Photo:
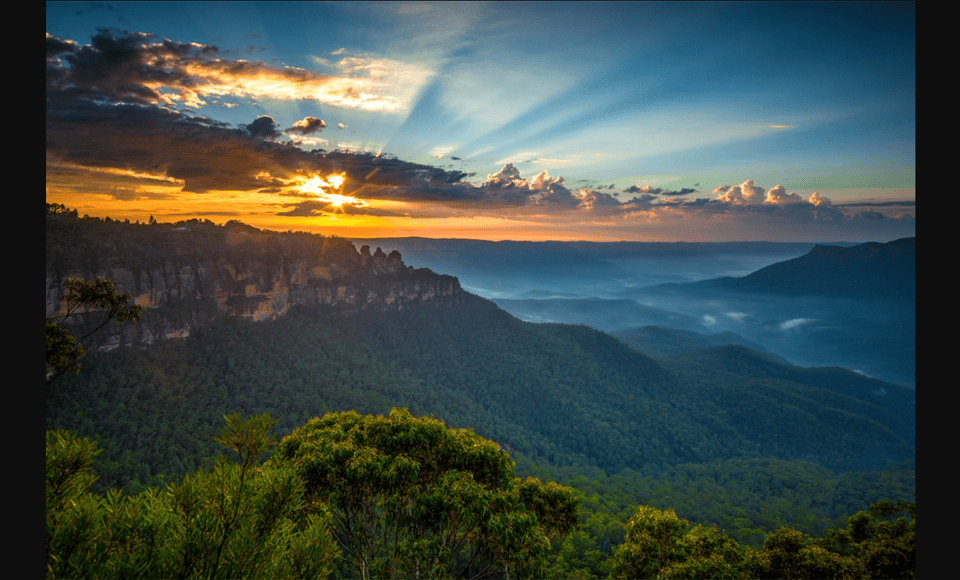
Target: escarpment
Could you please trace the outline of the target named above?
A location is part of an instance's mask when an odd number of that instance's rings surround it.
[[[137,325],[110,325],[98,334],[97,348],[152,342],[160,337],[187,337],[191,328],[222,315],[257,321],[273,319],[286,313],[291,307],[325,305],[344,311],[400,309],[414,303],[455,304],[464,293],[455,277],[405,265],[398,251],[386,254],[378,247],[373,254],[366,245],[358,249],[346,239],[304,233],[263,231],[231,221],[224,226],[197,220],[172,224],[131,224],[114,221],[56,215],[47,217],[46,296],[46,318],[51,319],[63,314],[66,306],[63,298],[64,280],[70,276],[90,281],[96,277],[112,280],[119,293],[130,293],[133,302],[147,308]]]

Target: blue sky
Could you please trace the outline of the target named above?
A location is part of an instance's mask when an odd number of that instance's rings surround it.
[[[47,3],[48,73],[47,202],[64,203],[88,214],[135,219],[142,215],[236,219],[264,227],[321,231],[345,235],[412,235],[498,239],[692,239],[887,240],[915,234],[915,4],[886,2],[554,3],[339,3],[279,2],[55,3]],[[78,103],[92,108],[83,132],[111,130],[100,116],[110,100],[112,115],[125,111],[123,128],[150,118],[144,140],[159,144],[156,151],[124,159],[133,131],[103,136],[116,152],[91,154],[69,139],[79,134]],[[247,177],[230,180],[226,162],[216,176],[196,177],[210,147],[188,151],[203,128],[245,151],[236,169]],[[268,163],[244,147],[265,147],[254,138],[306,154],[274,153]],[[193,127],[192,140],[166,139],[161,122]],[[108,59],[106,39],[130,49],[123,53],[139,70]]]

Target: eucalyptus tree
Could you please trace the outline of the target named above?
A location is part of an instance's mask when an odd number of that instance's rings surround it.
[[[265,415],[242,420],[239,415],[230,415],[218,440],[237,456],[222,455],[211,470],[196,472],[164,488],[151,488],[132,496],[113,488],[101,496],[88,489],[96,476],[90,467],[98,451],[94,442],[65,431],[48,431],[46,445],[46,578],[327,578],[336,554],[329,515],[322,509],[304,510],[303,484],[292,467],[271,459],[260,463],[273,442],[266,432],[276,423]]]
[[[128,304],[132,297],[129,292],[121,294],[116,291],[113,281],[100,278],[87,282],[71,276],[64,281],[66,290],[63,297],[63,310],[56,316],[46,320],[46,384],[48,385],[65,372],[76,374],[80,370],[81,360],[85,354],[82,343],[113,320],[117,322],[138,322],[144,306]],[[101,312],[100,319],[79,338],[64,327],[64,323],[73,316],[92,311]]]
[[[560,539],[577,525],[579,504],[571,489],[530,478],[523,482],[515,476],[513,461],[498,445],[465,429],[451,429],[435,418],[415,418],[406,410],[393,409],[388,416],[362,416],[354,411],[330,414],[311,420],[281,441],[273,457],[292,462],[306,486],[307,500],[330,509],[344,558],[359,578],[440,577],[479,578],[492,575],[538,577],[546,575],[552,539]]]

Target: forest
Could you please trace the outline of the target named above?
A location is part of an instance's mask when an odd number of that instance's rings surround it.
[[[196,328],[185,338],[86,354],[77,374],[65,374],[47,386],[47,577],[232,577],[241,575],[288,577],[688,577],[912,577],[915,564],[915,391],[838,368],[803,368],[742,346],[720,346],[647,354],[612,336],[583,326],[523,323],[482,298],[469,295],[456,306],[424,304],[384,311],[301,306],[272,321],[252,322],[224,316]],[[417,431],[401,449],[357,436],[386,421]],[[444,433],[457,442],[490,451],[462,465],[440,452]],[[427,515],[448,509],[464,515],[460,528],[442,531]],[[307,456],[299,455],[292,442],[325,424],[320,431]],[[484,482],[479,470],[485,460],[495,463],[498,483]],[[345,480],[358,497],[334,491]],[[276,546],[258,554],[252,546]],[[207,528],[188,528],[199,518]]]

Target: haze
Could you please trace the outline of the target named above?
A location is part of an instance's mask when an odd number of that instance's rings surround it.
[[[494,242],[411,238],[354,240],[354,244],[381,248],[384,252],[399,251],[407,263],[457,276],[465,290],[490,299],[513,315],[528,322],[582,324],[628,339],[638,328],[653,326],[689,331],[776,354],[800,366],[842,366],[875,378],[913,387],[916,380],[916,301],[908,292],[900,297],[892,294],[895,288],[915,288],[915,268],[896,260],[885,261],[871,275],[856,279],[853,292],[833,293],[826,290],[828,282],[822,279],[831,263],[811,266],[804,278],[809,289],[796,288],[792,280],[771,279],[769,291],[743,291],[709,282],[723,278],[742,278],[765,267],[810,254],[813,244],[760,242],[744,243],[684,243]],[[843,268],[857,268],[856,262],[845,262]],[[831,244],[842,248],[853,244]]]

